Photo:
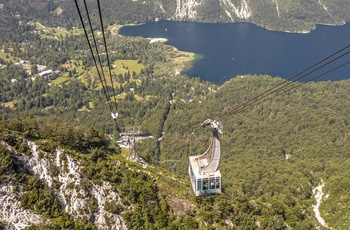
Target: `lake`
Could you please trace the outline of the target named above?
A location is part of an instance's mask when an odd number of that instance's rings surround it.
[[[120,29],[119,33],[124,36],[140,36],[148,38],[166,38],[168,44],[181,50],[195,53],[200,57],[195,60],[191,68],[181,73],[192,77],[196,77],[219,84],[223,83],[227,80],[238,75],[255,74],[266,74],[274,77],[279,76],[286,79],[342,48],[350,43],[350,23],[340,26],[317,25],[315,30],[308,33],[292,33],[273,31],[268,30],[250,23],[207,23],[164,21],[160,21],[136,26],[125,26]],[[335,81],[350,78],[350,64],[344,67],[319,78],[313,81],[323,81],[328,80]],[[328,69],[350,60],[349,54],[329,67]],[[316,75],[310,76],[310,79],[323,72],[315,72]],[[302,79],[300,81],[306,81],[309,79]]]

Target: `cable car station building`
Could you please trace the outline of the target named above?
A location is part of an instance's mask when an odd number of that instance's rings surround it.
[[[189,167],[188,169],[192,186],[195,196],[199,196],[219,194],[221,193],[221,174],[218,168],[220,157],[220,145],[219,134],[222,134],[221,124],[215,120],[207,119],[202,124],[202,126],[211,125],[213,132],[213,137],[210,146],[206,152],[201,155],[193,156],[189,156]]]

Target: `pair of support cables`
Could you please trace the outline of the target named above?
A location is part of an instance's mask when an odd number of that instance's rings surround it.
[[[217,119],[223,120],[232,115],[244,112],[249,108],[257,105],[274,98],[281,94],[301,86],[308,82],[313,81],[338,69],[350,64],[350,58],[345,55],[349,55],[350,51],[350,44],[349,44],[324,58],[321,60],[301,71],[271,88],[242,104],[238,106],[228,113]],[[329,66],[333,63],[339,63],[335,65],[337,66],[330,68]],[[316,74],[316,76],[312,76],[311,74]],[[347,60],[342,60],[347,57]],[[301,83],[300,80],[305,80]]]
[[[99,51],[96,38],[93,30],[90,16],[88,8],[85,0],[83,0],[83,3],[92,40],[90,41],[88,32],[83,19],[82,12],[78,3],[77,0],[75,0],[75,3],[79,16],[84,32],[93,60],[95,66],[97,71],[98,76],[102,86],[103,91],[105,95],[107,103],[109,107],[112,117],[115,122],[118,116],[118,110],[116,101],[116,97],[112,77],[110,61],[107,48],[105,32],[103,22],[101,11],[100,1],[97,0],[97,5],[99,14],[100,24],[102,32],[104,48],[104,51],[106,54],[108,69],[114,101],[114,108],[111,101],[111,97],[108,90],[106,76],[105,72],[103,69],[103,65],[100,57],[101,55]],[[95,50],[92,50],[94,46]]]

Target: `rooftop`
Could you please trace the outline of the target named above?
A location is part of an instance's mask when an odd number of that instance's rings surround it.
[[[219,170],[212,172],[208,172],[202,171],[199,164],[204,165],[206,165],[210,162],[207,162],[207,159],[204,159],[198,160],[199,156],[190,156],[189,158],[189,162],[192,168],[193,172],[193,173],[197,179],[202,178],[206,178],[210,176],[211,177],[221,177],[221,174]]]

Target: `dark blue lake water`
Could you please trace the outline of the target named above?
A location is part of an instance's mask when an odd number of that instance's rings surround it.
[[[350,24],[339,26],[333,26],[317,25],[316,29],[308,33],[303,34],[299,33],[291,33],[272,31],[263,28],[250,23],[223,23],[215,24],[188,22],[161,21],[157,22],[136,26],[125,26],[120,29],[120,34],[126,36],[140,36],[148,38],[165,38],[169,40],[165,43],[184,51],[194,52],[200,56],[193,64],[192,68],[182,73],[192,77],[198,76],[202,79],[221,84],[227,80],[238,75],[255,74],[267,74],[274,77],[277,76],[287,79],[318,61],[324,58],[350,43]],[[350,64],[344,67],[318,78],[313,81],[338,80],[350,78]],[[328,67],[327,70],[340,64],[350,60],[350,55],[348,55]],[[308,78],[314,77],[323,72],[321,70]],[[307,79],[301,79],[301,81],[307,81]]]

